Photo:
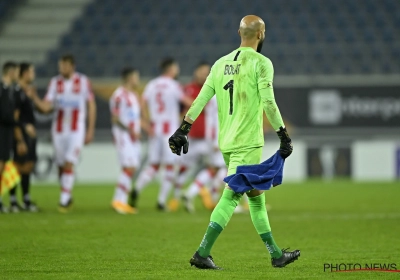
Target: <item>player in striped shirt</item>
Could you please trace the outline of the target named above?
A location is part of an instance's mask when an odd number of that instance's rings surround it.
[[[112,132],[116,148],[121,169],[112,203],[113,209],[119,213],[124,214],[133,214],[137,211],[128,204],[128,195],[131,190],[131,185],[132,177],[139,166],[140,162],[140,143],[141,121],[140,114],[141,114],[139,98],[135,91],[135,87],[140,83],[139,72],[133,68],[124,68],[122,74],[123,84],[115,90],[109,101],[110,105],[112,128]]]
[[[75,61],[73,55],[63,55],[58,62],[60,75],[52,77],[44,100],[40,100],[37,95],[33,96],[33,100],[36,106],[41,112],[46,113],[54,112],[54,116],[51,130],[53,146],[54,146],[56,163],[59,168],[61,191],[59,207],[59,211],[63,213],[67,212],[72,204],[72,191],[74,184],[74,167],[77,163],[84,144],[88,144],[93,140],[95,127],[96,113],[96,106],[94,97],[88,77],[75,71]]]

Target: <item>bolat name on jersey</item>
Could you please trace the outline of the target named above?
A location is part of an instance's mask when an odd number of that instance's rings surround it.
[[[238,65],[225,65],[224,75],[235,75],[239,74],[241,64],[236,64]]]

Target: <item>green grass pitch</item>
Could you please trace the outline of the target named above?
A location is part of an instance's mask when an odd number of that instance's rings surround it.
[[[324,263],[395,263],[400,270],[400,184],[369,183],[357,184],[346,181],[336,181],[329,183],[311,181],[303,184],[285,184],[267,192],[267,202],[273,206],[269,214],[274,236],[279,246],[302,250],[300,259],[286,268],[278,269],[272,267],[268,253],[252,225],[248,214],[235,214],[229,224],[216,243],[212,252],[216,264],[223,267],[223,271],[202,271],[190,266],[188,262],[202,238],[209,220],[210,213],[199,206],[196,214],[190,215],[181,210],[176,213],[160,213],[155,210],[156,187],[150,187],[143,192],[138,215],[124,216],[114,213],[109,206],[113,190],[111,185],[88,186],[78,185],[74,189],[75,209],[69,214],[59,214],[56,208],[59,192],[58,187],[33,187],[33,196],[43,212],[35,214],[27,213],[0,215],[0,279],[295,279],[400,279],[400,273],[370,272],[332,273],[323,271]]]

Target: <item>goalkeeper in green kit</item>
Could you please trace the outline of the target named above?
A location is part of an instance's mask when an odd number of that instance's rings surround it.
[[[218,106],[219,130],[219,145],[228,169],[228,175],[235,174],[237,166],[260,164],[264,142],[263,131],[263,109],[266,114],[270,123],[276,131],[280,140],[279,154],[285,159],[292,153],[293,148],[274,98],[273,85],[273,76],[274,72],[272,62],[260,53],[265,36],[265,25],[262,19],[252,14],[243,18],[240,23],[239,32],[241,39],[241,44],[239,48],[216,61],[200,93],[188,111],[180,127],[169,139],[169,145],[173,153],[180,155],[183,148],[183,154],[188,152],[189,145],[187,136],[193,123],[210,99],[216,94]],[[214,262],[210,254],[211,249],[219,235],[228,223],[243,194],[234,192],[230,187],[226,186],[220,200],[211,215],[209,225],[198,249],[190,260],[190,264],[202,269],[220,269]],[[249,209],[254,226],[271,255],[271,262],[274,267],[283,267],[296,260],[300,255],[300,250],[290,251],[285,249],[281,250],[276,244],[272,235],[265,204],[265,197],[262,190],[253,189],[245,194],[249,197]]]

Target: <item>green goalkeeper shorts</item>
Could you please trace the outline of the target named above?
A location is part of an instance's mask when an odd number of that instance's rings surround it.
[[[262,152],[262,148],[264,147],[254,147],[252,148],[240,149],[240,150],[222,153],[225,162],[227,167],[228,167],[228,172],[227,176],[231,175],[236,173],[237,166],[246,165],[260,164],[261,160]]]

